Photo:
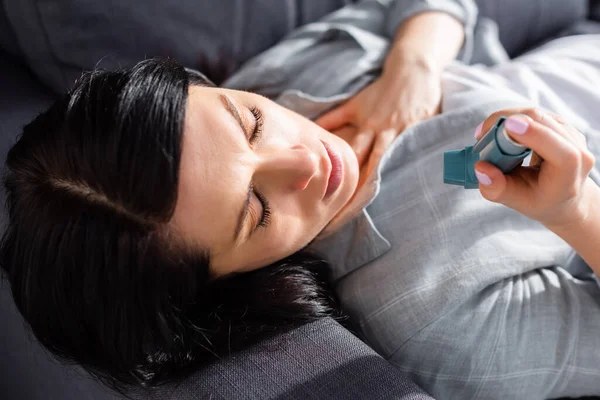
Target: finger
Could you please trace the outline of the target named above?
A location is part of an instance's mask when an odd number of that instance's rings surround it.
[[[358,187],[362,187],[362,186],[366,181],[369,177],[370,178],[373,171],[377,166],[380,159],[380,157],[375,156],[371,153],[370,152],[368,160],[365,166],[361,169],[361,173],[359,179]]]
[[[434,112],[433,116],[441,114],[442,110],[442,101],[441,96],[438,103],[438,104]]]
[[[421,118],[417,118],[405,121],[397,126],[396,130],[399,134],[403,132],[407,129],[428,118],[428,117],[425,116]]]
[[[562,135],[566,137],[569,136],[575,140],[578,144],[585,140],[585,137],[579,132],[568,124],[564,118],[560,115],[535,108],[512,108],[498,111],[489,116],[485,121],[476,128],[474,136],[477,140],[485,133],[494,126],[500,117],[508,118],[512,115],[520,114],[528,117],[535,121],[543,124],[555,130]]]
[[[553,115],[548,113],[541,114],[541,118],[538,122],[547,127],[553,130],[557,133],[564,137],[566,140],[570,141],[575,144],[580,140],[573,134],[576,132],[571,132],[566,124],[558,121]]]
[[[475,164],[476,175],[480,183],[479,187],[482,196],[488,200],[499,203],[518,210],[522,210],[530,207],[535,196],[533,183],[537,181],[537,176],[539,172],[531,168],[518,168],[511,173],[506,175],[491,163],[480,161]]]
[[[570,133],[574,140],[577,145],[582,149],[587,149],[587,139],[585,135],[570,124],[565,124],[564,127],[568,133]]]
[[[572,142],[581,149],[587,149],[587,142],[585,136],[571,125],[567,123],[565,119],[560,115],[549,112],[538,111],[540,118],[537,122],[538,122],[554,130],[568,140]]]
[[[372,156],[381,157],[389,147],[394,140],[398,134],[395,129],[387,129],[377,134],[371,153]]]
[[[392,129],[389,129],[376,136],[373,143],[373,147],[370,152],[368,161],[363,174],[362,172],[359,184],[360,186],[371,174],[374,169],[379,165],[381,158],[385,152],[389,147],[397,135],[396,131]]]
[[[566,134],[565,127],[560,125],[565,125],[566,121],[561,117],[551,113],[548,113],[542,110],[534,108],[523,108],[521,107],[497,111],[491,115],[475,129],[475,138],[477,139],[481,138],[481,136],[495,125],[500,117],[504,117],[506,118],[516,114],[523,116],[528,120],[545,122],[546,125],[556,129],[559,133]],[[529,165],[533,167],[540,167],[545,157],[537,151],[534,151]],[[520,143],[520,138],[515,140]],[[549,121],[553,119],[556,121]],[[557,126],[556,123],[560,124]]]
[[[476,128],[475,135],[475,139],[478,139],[491,129],[497,122],[501,117],[507,118],[513,115],[519,114],[524,115],[534,120],[539,120],[543,118],[544,112],[538,109],[526,108],[523,107],[519,108],[505,109],[496,112],[492,114],[480,125]]]
[[[563,120],[559,119],[555,121],[559,123],[564,132],[564,136],[570,139],[574,145],[578,148],[581,154],[581,158],[582,172],[587,175],[595,165],[595,157],[590,151],[587,145],[587,140],[586,136],[574,127]],[[552,115],[554,117],[556,116]]]
[[[534,121],[531,119],[519,115],[509,117],[506,121],[504,126],[510,137],[517,142],[533,150],[546,161],[558,167],[562,165],[572,157],[577,156],[577,149],[574,145],[574,143],[555,130],[539,122]]]
[[[558,114],[552,112],[548,112],[548,114],[554,118],[557,122],[564,125],[568,125],[567,120],[566,122],[565,118]]]
[[[587,162],[583,159],[581,150],[570,140],[566,138],[557,131],[531,119],[520,116],[514,116],[507,119],[505,126],[506,130],[511,138],[518,142],[535,151],[544,161],[540,166],[539,170],[546,181],[545,188],[553,187],[555,191],[561,188],[567,188],[572,186],[574,182],[578,182],[582,169],[582,165]],[[547,180],[551,179],[551,183]]]
[[[328,112],[322,116],[318,118],[315,122],[324,129],[331,131],[337,129],[342,126],[346,124],[353,123],[356,115],[356,107],[354,102],[348,101],[340,106]]]
[[[566,128],[576,137],[576,141],[580,147],[580,148],[584,148],[587,149],[587,137],[581,132],[572,126],[567,124]]]
[[[535,152],[533,152],[530,160],[529,165],[531,167],[538,167],[542,165],[543,159]]]
[[[373,130],[367,129],[356,134],[352,139],[351,146],[355,152],[360,166],[362,166],[371,150],[374,144],[375,134]]]

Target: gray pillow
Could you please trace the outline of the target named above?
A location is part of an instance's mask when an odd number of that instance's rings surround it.
[[[187,66],[202,71],[212,80],[218,83],[228,76],[243,62],[274,44],[295,27],[313,21],[346,4],[352,0],[298,0],[294,1],[268,0],[181,0],[175,1],[153,0],[124,1],[119,0],[0,0],[0,15],[3,7],[7,22],[0,34],[10,26],[14,39],[0,42],[0,46],[16,48],[15,43],[34,72],[44,83],[60,93],[69,87],[84,69],[125,67],[145,58],[156,56],[171,56]]]
[[[600,0],[590,0],[590,19],[597,21],[600,21]]]
[[[512,57],[516,56],[549,39],[565,29],[587,18],[589,0],[476,0],[479,8],[480,15],[490,18],[498,23],[500,40],[507,51]]]

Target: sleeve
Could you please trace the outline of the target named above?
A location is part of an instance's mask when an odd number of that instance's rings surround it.
[[[576,278],[560,266],[535,270],[491,285],[469,300],[444,315],[412,337],[389,359],[410,375],[415,382],[429,391],[434,397],[479,399],[498,398],[553,398],[589,396],[600,394],[600,288],[595,280]]]
[[[468,63],[472,57],[473,51],[474,30],[478,14],[478,8],[474,0],[377,0],[388,8],[386,15],[385,28],[386,35],[392,40],[395,36],[396,32],[401,24],[409,18],[422,12],[433,11],[445,12],[459,20],[464,25],[465,33],[465,41],[462,49],[457,57],[458,60]]]
[[[330,107],[332,98],[339,102],[355,94],[379,75],[396,28],[405,20],[416,13],[429,10],[446,10],[465,24],[465,42],[458,57],[461,61],[470,62],[473,52],[473,28],[477,15],[477,8],[472,0],[364,0],[340,9],[315,22],[296,29],[274,46],[247,62],[222,85],[229,88],[253,91],[274,99],[285,106],[313,119]],[[323,108],[303,112],[298,105],[298,98],[306,95],[313,104],[327,100]]]
[[[252,91],[274,99],[285,106],[312,118],[329,108],[333,101],[343,101],[364,87],[379,75],[389,46],[389,40],[383,32],[386,9],[379,1],[368,0],[346,6],[316,22],[304,26],[295,30],[274,46],[247,62],[223,84],[223,87]],[[314,110],[303,112],[297,107],[297,100],[305,97],[308,103],[326,105]],[[294,104],[287,99],[294,98]]]

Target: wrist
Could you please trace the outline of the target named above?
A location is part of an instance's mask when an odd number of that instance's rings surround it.
[[[398,29],[384,66],[384,71],[396,69],[407,65],[416,67],[429,73],[440,74],[446,66],[450,64],[456,57],[464,40],[465,32],[463,23],[449,14],[439,11],[427,11],[412,16],[402,23]]]
[[[580,201],[568,211],[569,214],[558,220],[546,222],[542,222],[546,227],[560,236],[569,235],[576,232],[583,232],[590,231],[600,225],[600,187],[597,185],[588,177]]]
[[[582,213],[578,217],[573,219],[571,223],[561,224],[557,226],[546,226],[571,246],[586,262],[594,271],[596,275],[600,277],[600,254],[598,250],[600,247],[600,207],[598,207],[600,200],[600,188],[596,185],[588,178],[586,184],[589,188],[586,199],[587,203],[582,208]]]
[[[384,74],[396,71],[401,68],[415,68],[427,73],[436,74],[440,74],[445,66],[440,63],[433,55],[428,54],[421,49],[416,49],[409,44],[398,43],[391,48],[384,65]]]

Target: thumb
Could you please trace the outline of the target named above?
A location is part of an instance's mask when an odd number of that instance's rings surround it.
[[[372,148],[375,138],[375,132],[371,129],[365,129],[365,130],[358,132],[354,137],[351,142],[351,146],[355,152],[360,166],[362,166],[365,161],[367,156]]]
[[[326,130],[332,131],[345,125],[354,122],[355,114],[355,106],[352,101],[348,101],[340,106],[326,113],[314,122]]]
[[[531,182],[535,182],[537,172],[530,168],[519,167],[509,174],[506,175],[500,170],[493,165],[487,162],[480,161],[475,164],[475,172],[480,184],[479,186],[482,196],[490,201],[502,204],[522,213],[527,210],[528,205],[534,197],[533,189]]]

